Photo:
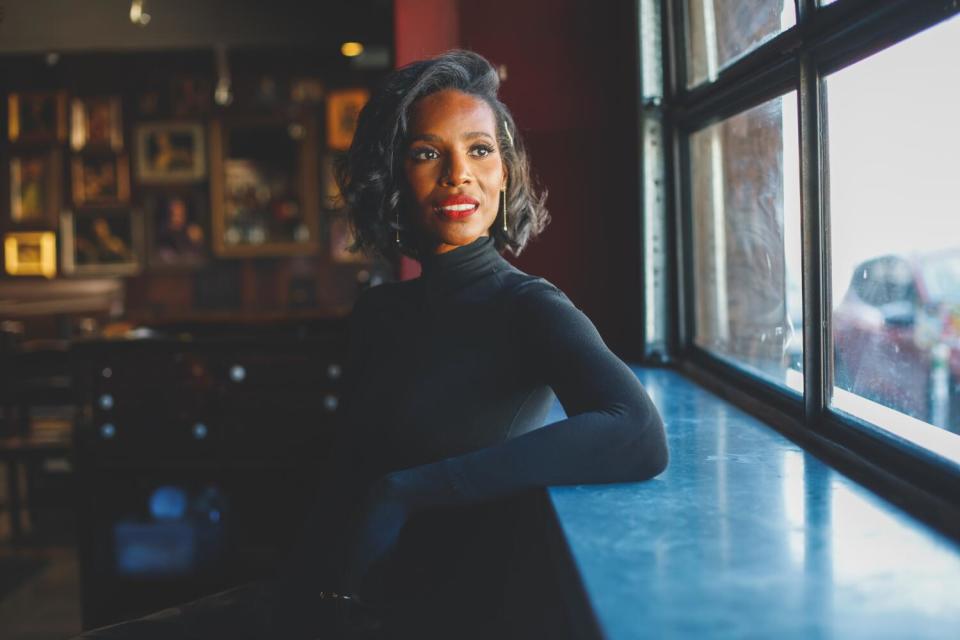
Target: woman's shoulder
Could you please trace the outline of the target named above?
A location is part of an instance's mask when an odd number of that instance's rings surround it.
[[[545,278],[526,273],[514,267],[501,272],[501,282],[503,287],[504,295],[517,301],[529,302],[533,303],[539,300],[558,297],[569,300],[560,288]]]
[[[528,274],[515,268],[502,273],[502,279],[504,294],[508,300],[519,308],[529,310],[554,306],[558,304],[573,307],[573,303],[557,285],[545,278]]]

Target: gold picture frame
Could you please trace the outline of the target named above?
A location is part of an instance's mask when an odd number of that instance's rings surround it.
[[[207,175],[207,162],[206,145],[203,125],[195,122],[151,122],[138,125],[135,130],[136,152],[136,178],[140,184],[178,184],[202,181]]]
[[[4,260],[6,273],[12,276],[42,276],[49,279],[57,276],[56,251],[56,237],[54,232],[47,231],[43,232],[9,232],[4,235]]]
[[[118,151],[123,149],[123,134],[121,100],[116,96],[74,98],[71,103],[71,120],[70,143],[74,151],[96,148]]]
[[[43,92],[15,92],[8,94],[8,138],[10,142],[29,143],[62,142],[66,140],[67,128],[66,106],[67,98],[65,91],[47,91]]]
[[[313,117],[293,119],[270,116],[213,120],[210,130],[211,175],[210,184],[211,237],[214,254],[223,257],[281,256],[312,254],[319,250],[319,173],[317,153],[317,128]]]
[[[61,215],[61,262],[63,273],[73,275],[135,275],[141,271],[143,252],[142,247],[143,229],[141,212],[128,208],[113,209],[87,209],[76,211],[65,210]]]
[[[327,147],[332,150],[345,151],[350,148],[360,112],[369,99],[369,90],[361,88],[354,88],[350,89],[341,89],[329,92],[327,98],[326,120],[327,128]]]
[[[10,207],[10,222],[19,225],[55,226],[60,208],[62,165],[61,154],[58,148],[47,152],[28,152],[12,154],[9,163]]]
[[[73,201],[76,206],[125,206],[129,201],[130,191],[129,163],[126,154],[95,156],[77,155],[71,159],[71,177]]]

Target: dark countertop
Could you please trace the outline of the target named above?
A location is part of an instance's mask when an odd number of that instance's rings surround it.
[[[631,638],[960,638],[960,546],[815,458],[768,426],[670,370],[634,368],[663,414],[671,450],[671,465],[661,476],[645,483],[550,488],[549,493],[594,614],[605,637],[616,640]]]

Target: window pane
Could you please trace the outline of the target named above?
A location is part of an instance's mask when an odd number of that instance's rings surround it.
[[[687,43],[687,84],[690,88],[706,80],[713,81],[720,71],[741,56],[795,24],[796,18],[793,0],[686,0],[685,7]]]
[[[695,343],[775,381],[802,391],[802,328],[798,144],[796,94],[792,92],[694,133],[690,139],[691,205],[693,209],[693,249],[695,300]]]
[[[960,433],[960,198],[960,88],[955,67],[960,56],[960,19],[954,18],[827,78],[832,290],[833,300],[834,406],[960,460],[960,437],[945,431]]]

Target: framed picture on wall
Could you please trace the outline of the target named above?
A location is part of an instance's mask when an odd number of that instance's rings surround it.
[[[59,150],[40,153],[19,153],[12,156],[9,162],[10,194],[10,221],[16,224],[33,224],[49,226],[55,226],[60,208],[61,158]]]
[[[118,96],[104,97],[74,98],[71,103],[71,125],[70,140],[72,149],[76,151],[87,149],[110,149],[119,152],[123,147],[123,132],[121,112],[121,101]]]
[[[65,141],[67,131],[66,108],[66,93],[62,91],[51,91],[47,92],[18,92],[8,94],[8,139],[12,142],[35,143],[52,143]]]
[[[170,108],[173,116],[195,116],[204,115],[210,110],[213,92],[209,80],[197,76],[182,75],[172,78],[170,88]]]
[[[327,147],[332,150],[344,151],[349,149],[357,123],[360,111],[369,99],[369,90],[360,88],[342,89],[329,92],[327,99]]]
[[[136,176],[139,183],[166,184],[198,182],[207,176],[206,146],[203,126],[198,123],[156,122],[141,124],[135,129],[136,151]]]
[[[211,230],[214,250],[217,255],[230,257],[308,254],[318,250],[318,226],[319,202],[316,128],[313,119],[294,120],[272,117],[216,120],[211,124]]]
[[[150,194],[144,198],[144,207],[146,231],[147,263],[150,268],[196,268],[208,261],[206,199],[204,192],[198,188],[180,191]]]
[[[130,186],[128,157],[124,154],[96,156],[77,155],[71,159],[71,176],[73,203],[78,206],[121,206],[129,203],[129,192]]]
[[[140,212],[127,208],[117,209],[89,209],[64,212],[61,217],[61,257],[62,269],[65,273],[80,275],[131,275],[140,271],[142,251],[141,247],[142,229]]]
[[[56,241],[54,232],[11,232],[4,235],[4,260],[6,273],[13,276],[43,276],[47,278],[52,278],[57,274],[56,263]]]

